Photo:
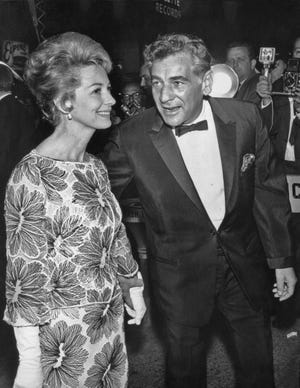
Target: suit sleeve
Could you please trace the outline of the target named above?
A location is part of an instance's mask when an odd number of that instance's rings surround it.
[[[271,100],[271,101],[268,105],[264,106],[261,106],[260,109],[264,122],[268,130],[269,134],[270,137],[271,135],[271,131],[273,126],[274,114],[273,100]]]
[[[119,201],[123,193],[133,178],[133,172],[129,162],[126,154],[123,149],[122,142],[122,126],[113,128],[112,135],[105,147],[104,151],[101,157],[107,167],[112,190]]]
[[[256,114],[256,151],[255,174],[255,190],[254,215],[270,268],[283,268],[293,266],[293,262],[291,236],[289,229],[291,213],[288,192],[287,183],[282,164],[276,156],[266,128],[263,124],[260,115]]]

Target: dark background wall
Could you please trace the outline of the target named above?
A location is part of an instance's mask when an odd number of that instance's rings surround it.
[[[274,46],[279,54],[286,57],[290,50],[292,42],[295,36],[300,35],[300,0],[30,0],[0,0],[0,42],[6,39],[17,40],[27,42],[31,51],[38,43],[37,32],[42,39],[54,34],[71,30],[85,33],[102,43],[112,56],[114,62],[122,65],[123,72],[128,73],[137,72],[142,62],[142,52],[144,45],[153,40],[159,33],[172,32],[185,32],[195,34],[203,38],[213,54],[219,61],[223,60],[226,44],[233,40],[246,39],[253,43],[257,49],[261,46]],[[179,10],[181,17],[177,18],[157,12],[157,3],[164,4]],[[34,4],[39,21],[37,29],[34,28],[29,3]]]

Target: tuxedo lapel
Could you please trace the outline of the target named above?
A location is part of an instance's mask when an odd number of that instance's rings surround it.
[[[209,99],[212,108],[216,129],[222,165],[224,184],[225,197],[226,207],[226,211],[228,210],[228,206],[233,187],[234,180],[236,168],[236,126],[235,122],[230,121],[226,112],[222,108],[219,102],[215,101],[217,100]]]
[[[149,132],[149,134],[155,147],[159,153],[163,160],[166,165],[178,183],[188,196],[195,205],[199,209],[203,210],[203,206],[185,165],[178,146],[176,140],[173,135],[170,128],[169,128],[162,123],[162,121],[158,121],[154,127]]]
[[[185,165],[175,138],[172,133],[170,128],[164,125],[161,119],[157,119],[149,133],[153,143],[166,165],[184,191],[197,207],[202,210],[204,208]],[[235,137],[235,123],[229,121],[225,112],[217,103],[210,101],[213,111],[217,134],[222,164],[222,168],[223,172],[226,209],[229,201],[233,185],[235,168],[236,142]]]

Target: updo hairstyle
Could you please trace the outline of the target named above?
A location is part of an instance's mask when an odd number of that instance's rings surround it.
[[[111,72],[112,63],[108,54],[101,44],[97,42],[85,35],[74,32],[67,32],[49,38],[42,42],[30,55],[25,68],[24,75],[25,80],[29,88],[34,96],[46,119],[50,121],[54,126],[58,124],[60,119],[60,112],[53,101],[60,95],[62,105],[68,99],[73,99],[75,96],[75,90],[81,85],[80,73],[80,69],[93,64],[102,66],[107,73]],[[67,113],[71,112],[72,108],[68,107]]]

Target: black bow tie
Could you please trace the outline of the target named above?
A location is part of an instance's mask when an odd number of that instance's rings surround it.
[[[199,130],[207,130],[208,128],[207,120],[203,120],[194,124],[188,125],[184,125],[175,127],[175,135],[177,136],[181,136],[189,132]]]

